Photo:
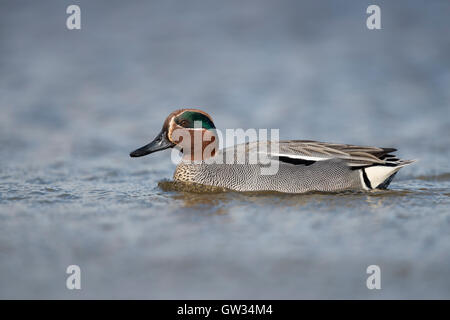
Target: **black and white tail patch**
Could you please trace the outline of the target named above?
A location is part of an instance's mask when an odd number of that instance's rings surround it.
[[[377,189],[385,189],[390,183],[397,172],[397,171],[401,169],[401,166],[397,166],[397,167],[381,165],[375,165],[377,166],[372,166],[361,169],[361,182],[366,190]]]
[[[396,171],[394,174],[393,174],[381,184],[376,188],[380,189],[387,189],[387,188],[397,173]]]
[[[362,173],[361,171],[362,177],[362,182],[365,187],[365,189],[371,190],[372,189],[373,189],[370,181],[365,170],[365,168],[361,169]]]

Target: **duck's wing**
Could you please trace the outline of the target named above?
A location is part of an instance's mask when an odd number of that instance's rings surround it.
[[[401,160],[389,153],[396,151],[394,148],[387,148],[364,146],[359,146],[347,144],[330,143],[307,140],[291,140],[287,141],[280,141],[277,149],[275,143],[268,143],[266,152],[274,157],[278,157],[279,161],[294,164],[300,164],[309,165],[315,162],[336,159],[342,159],[348,166],[356,168],[365,167],[376,165],[394,166],[398,166],[410,163],[412,162],[408,160]]]

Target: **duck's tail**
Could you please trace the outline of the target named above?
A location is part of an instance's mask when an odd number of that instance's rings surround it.
[[[398,171],[403,167],[412,163],[417,160],[401,160],[396,158],[393,156],[391,157],[385,157],[385,164],[378,164],[363,168],[362,171],[363,179],[365,186],[369,189],[386,189],[389,185]]]

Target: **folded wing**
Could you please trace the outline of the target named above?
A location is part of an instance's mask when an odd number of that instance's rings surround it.
[[[393,148],[388,148],[364,146],[359,146],[347,144],[330,143],[307,140],[291,140],[287,141],[280,141],[277,149],[275,145],[269,143],[266,147],[267,153],[273,157],[278,157],[279,161],[294,164],[310,165],[318,161],[324,161],[334,159],[342,159],[347,165],[353,169],[357,169],[377,165],[399,167],[411,163],[411,160],[401,160],[391,153],[397,150]]]

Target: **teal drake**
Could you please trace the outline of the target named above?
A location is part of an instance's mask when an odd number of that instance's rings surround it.
[[[403,167],[413,162],[413,160],[401,160],[392,154],[397,149],[322,142],[306,140],[268,141],[249,142],[219,150],[219,136],[212,119],[206,112],[196,109],[181,109],[173,112],[167,117],[160,132],[152,142],[130,153],[130,157],[139,157],[170,148],[176,148],[181,152],[182,158],[176,168],[173,179],[177,181],[189,182],[239,191],[272,191],[290,193],[303,193],[312,191],[333,192],[348,190],[363,190],[386,189],[397,172]],[[252,155],[264,156],[267,161],[252,161]],[[275,170],[268,170],[271,165]]]

